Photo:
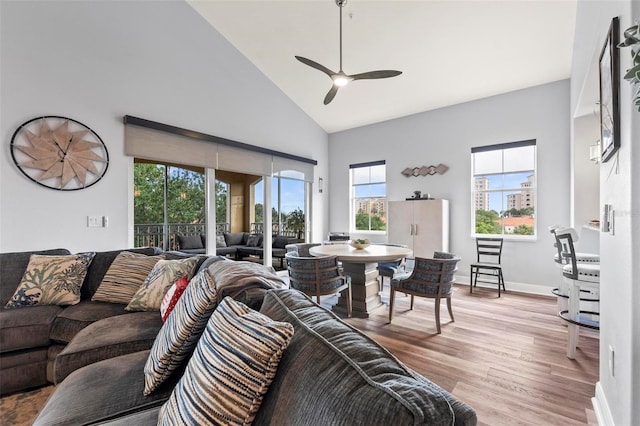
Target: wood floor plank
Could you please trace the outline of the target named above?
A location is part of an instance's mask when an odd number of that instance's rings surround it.
[[[481,425],[585,425],[595,423],[591,400],[595,393],[595,384],[598,380],[599,350],[598,331],[582,330],[575,360],[566,358],[567,327],[565,322],[557,316],[556,298],[507,291],[498,299],[496,289],[476,289],[469,295],[468,285],[455,285],[452,303],[455,321],[451,323],[445,306],[441,307],[442,335],[435,334],[434,300],[416,298],[414,310],[409,310],[409,299],[397,294],[392,324],[388,324],[388,309],[386,305],[373,311],[368,319],[351,318],[346,321],[380,343],[408,366],[441,386],[476,409]],[[388,304],[388,285],[381,299]]]

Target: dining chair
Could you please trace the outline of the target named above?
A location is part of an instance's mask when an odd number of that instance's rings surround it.
[[[293,243],[291,244],[287,244],[285,247],[286,252],[293,252],[297,253],[300,257],[310,257],[309,249],[312,247],[322,245],[319,243]]]
[[[561,248],[560,257],[563,261],[562,271],[563,277],[569,285],[569,293],[568,308],[559,313],[560,317],[568,322],[567,357],[574,360],[579,336],[579,326],[599,330],[599,307],[592,311],[582,310],[580,302],[586,299],[580,294],[586,290],[597,296],[600,283],[600,263],[582,263],[577,260],[573,239],[573,234],[570,229],[558,229],[555,234],[557,245]],[[599,297],[594,301],[599,302]]]
[[[575,228],[567,227],[562,227],[558,225],[548,227],[554,239],[553,245],[556,250],[554,257],[554,261],[558,267],[563,268],[568,261],[561,253],[568,252],[568,247],[562,247],[562,243],[558,242],[557,235],[570,234],[574,250],[574,256],[577,263],[582,263],[598,265],[600,261],[600,254],[591,253],[575,252],[575,246],[578,241],[579,237]],[[557,302],[558,312],[568,309],[569,296],[570,286],[567,280],[562,280],[558,287],[552,289],[552,293],[557,296]],[[580,300],[586,302],[599,302],[599,296],[594,297],[591,290],[582,290]]]
[[[379,262],[377,268],[380,277],[379,284],[379,292],[382,292],[384,288],[384,278],[388,277],[390,282],[396,273],[403,271],[404,267],[404,259],[400,259],[395,261]],[[380,245],[398,247],[403,247],[405,248],[409,246],[403,244],[385,243],[377,243],[374,245]]]
[[[396,292],[401,292],[411,296],[410,309],[413,310],[415,296],[435,299],[435,317],[437,334],[441,334],[440,315],[440,303],[442,299],[446,299],[448,312],[452,323],[454,319],[451,305],[452,287],[455,282],[455,273],[457,269],[457,263],[462,259],[454,254],[439,252],[435,252],[433,258],[425,258],[415,257],[413,271],[399,274],[391,280],[391,288],[389,310],[389,324],[392,320]]]
[[[339,266],[337,256],[316,256],[304,257],[295,252],[289,252],[285,254],[289,276],[290,287],[298,290],[310,296],[315,296],[317,304],[320,304],[320,296],[327,295],[331,295],[346,290],[346,294],[341,297],[346,297],[347,307],[347,314],[351,318],[352,310],[352,303],[351,280],[349,276],[343,275]]]
[[[506,291],[505,287],[501,262],[501,258],[503,246],[503,238],[477,237],[476,242],[477,262],[470,265],[470,294],[478,281],[490,284],[498,284],[498,298],[501,294],[501,288]],[[495,278],[495,280],[479,280],[478,275]]]

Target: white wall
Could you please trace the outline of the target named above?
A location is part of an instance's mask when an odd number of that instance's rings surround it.
[[[600,139],[599,116],[591,113],[577,118],[573,121],[574,129],[573,170],[572,180],[573,184],[573,212],[571,225],[579,230],[592,219],[599,219],[599,185],[600,173],[599,166],[589,159],[590,151],[590,146],[595,144]]]
[[[537,139],[538,193],[538,239],[533,242],[505,242],[503,263],[508,288],[548,294],[561,278],[553,262],[553,243],[547,229],[552,224],[569,222],[570,165],[569,148],[569,82],[565,80],[545,85],[389,121],[333,134],[329,136],[330,190],[330,229],[347,230],[349,222],[349,183],[348,164],[386,159],[388,200],[403,200],[417,190],[428,192],[434,197],[450,199],[450,250],[461,256],[459,279],[465,279],[469,263],[475,260],[475,243],[471,236],[470,184],[471,180],[470,147],[531,139]],[[421,177],[405,177],[400,172],[407,167],[438,165],[440,162],[450,167],[446,174]]]
[[[635,425],[640,417],[640,324],[638,310],[640,303],[638,254],[640,250],[640,196],[637,164],[640,159],[640,154],[637,143],[640,138],[640,114],[632,106],[632,91],[628,83],[621,79],[620,88],[620,104],[621,146],[617,155],[600,167],[600,204],[612,204],[615,211],[615,234],[600,233],[601,264],[600,289],[600,379],[596,389],[595,409],[602,424]],[[598,56],[603,45],[612,17],[620,17],[620,33],[640,17],[640,5],[626,0],[578,2],[576,41],[572,66],[571,102],[572,114],[581,108],[583,87],[594,66],[593,58]],[[628,49],[620,49],[621,75],[630,67],[630,54]],[[615,350],[615,375],[609,371],[609,346]]]
[[[2,140],[0,167],[0,251],[66,247],[73,251],[114,249],[128,246],[131,217],[131,159],[123,154],[123,115],[127,114],[318,160],[316,176],[326,176],[328,136],[185,2],[105,1],[80,2],[2,1],[0,5],[0,100],[0,133]],[[110,155],[110,166],[103,180],[87,190],[66,192],[43,188],[26,179],[13,164],[9,152],[9,142],[15,129],[25,121],[40,115],[62,115],[81,121],[95,130],[104,140]],[[321,239],[328,229],[327,202],[316,190],[313,198],[314,236]],[[87,215],[107,215],[110,219],[109,228],[87,228]]]

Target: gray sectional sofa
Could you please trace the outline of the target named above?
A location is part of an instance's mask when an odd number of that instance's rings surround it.
[[[10,309],[4,307],[18,286],[27,267],[31,254],[56,255],[67,255],[71,253],[66,249],[54,249],[41,251],[8,253],[0,253],[0,367],[0,393],[6,394],[57,382],[60,378],[56,379],[55,364],[57,357],[79,332],[92,323],[107,318],[125,314],[135,319],[132,323],[139,324],[140,332],[146,335],[147,342],[142,346],[150,347],[148,340],[154,337],[161,325],[158,317],[145,312],[127,313],[124,305],[100,302],[94,302],[90,300],[112,262],[121,250],[96,253],[88,270],[81,289],[81,302],[72,306],[40,305]],[[157,250],[152,248],[129,249],[129,251],[149,255],[159,254]]]
[[[213,282],[221,282],[219,271],[223,270],[229,283],[218,289],[219,297],[228,295],[263,313],[274,320],[287,322],[294,326],[294,336],[279,362],[276,375],[261,403],[253,424],[323,425],[384,424],[475,425],[478,419],[473,409],[433,383],[409,369],[378,344],[296,290],[287,289],[275,284],[282,282],[271,268],[252,264],[252,268],[262,268],[257,277],[243,275],[242,265],[251,262],[233,262],[220,257],[206,258],[198,269],[212,274]],[[159,312],[141,312],[107,316],[80,329],[56,355],[54,365],[60,378],[53,393],[34,421],[34,425],[88,424],[157,425],[160,408],[169,397],[182,374],[188,359],[157,389],[148,396],[144,395],[144,367],[149,355],[150,342],[162,326],[152,318],[137,314],[153,314],[159,320]],[[21,350],[25,360],[30,358],[28,347],[46,348],[52,344],[49,333],[56,327],[49,325],[40,331],[41,342],[32,342],[31,333],[12,333],[14,358],[20,358]],[[0,254],[0,268],[16,264],[13,272],[16,277],[18,264],[9,262],[27,254]],[[2,325],[11,316],[36,307],[2,310]],[[41,370],[30,383],[36,386],[46,383]],[[6,369],[3,362],[2,379],[13,376],[16,370]],[[3,272],[3,296],[10,291],[4,289],[5,276]],[[70,308],[61,308],[54,315],[59,315]],[[20,334],[25,344],[18,344]],[[100,352],[98,359],[92,353]],[[4,351],[4,328],[2,344]]]

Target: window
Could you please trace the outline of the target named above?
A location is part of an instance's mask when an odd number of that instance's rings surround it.
[[[304,239],[305,235],[305,183],[303,174],[295,171],[282,171],[272,177],[272,222],[273,234]],[[251,223],[251,233],[262,233],[263,225],[263,184],[263,180],[261,179],[252,186],[254,204],[254,214]]]
[[[526,239],[536,235],[536,140],[529,140],[516,142],[471,148],[472,179],[471,198],[472,216],[473,235],[486,234]]]
[[[215,184],[216,201],[215,199],[216,213],[216,234],[221,235],[225,232],[230,232],[231,229],[230,224],[230,184],[216,179]]]
[[[354,164],[350,165],[351,179],[351,216],[352,220],[351,229],[355,231],[386,231],[386,170],[385,161],[379,161],[377,162]]]
[[[196,235],[206,232],[205,204],[205,184],[204,169],[196,167],[163,163],[148,162],[140,159],[134,159],[134,243],[135,247],[151,245],[160,247],[166,250],[175,249],[175,243],[172,239],[175,234]]]

